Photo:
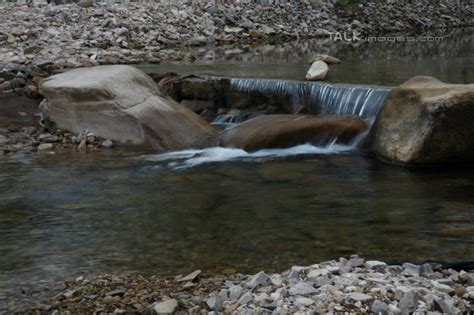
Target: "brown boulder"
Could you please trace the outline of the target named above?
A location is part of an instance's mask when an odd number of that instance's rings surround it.
[[[455,161],[472,161],[474,156],[474,84],[447,84],[431,77],[418,76],[411,79],[392,90],[385,101],[367,140],[365,148],[368,152],[383,159],[398,163],[409,164],[436,164]]]
[[[321,116],[280,114],[282,115],[261,115],[249,120],[242,124],[227,130],[220,137],[220,146],[229,147],[241,148],[247,151],[254,151],[266,148],[285,148],[306,143],[321,144],[325,144],[332,139],[337,138],[337,143],[348,143],[367,129],[367,124],[361,119],[357,117],[345,116]]]
[[[128,144],[151,147],[157,150],[169,150],[205,146],[214,141],[216,131],[211,125],[198,115],[163,94],[153,80],[139,69],[129,66],[115,65],[76,69],[50,77],[42,81],[40,87],[40,92],[45,98],[41,105],[41,109],[48,120],[54,122],[59,128],[79,133],[86,129],[103,138],[110,139],[116,143]]]

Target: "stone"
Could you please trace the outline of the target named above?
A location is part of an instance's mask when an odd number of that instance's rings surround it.
[[[207,300],[206,303],[211,310],[217,311],[221,311],[223,308],[223,304],[224,300],[223,299],[217,292],[213,292]]]
[[[340,64],[341,62],[341,60],[335,57],[329,55],[323,54],[317,54],[313,57],[312,62],[312,63],[316,61],[322,61],[326,63],[327,64]]]
[[[412,276],[419,276],[420,274],[420,266],[409,263],[405,263],[401,266],[404,268],[404,273],[409,275]]]
[[[413,290],[408,290],[410,291],[406,292],[402,299],[400,300],[398,304],[398,308],[400,309],[402,314],[407,314],[411,313],[415,311],[418,303],[418,294]]]
[[[338,143],[346,144],[351,142],[355,137],[367,129],[366,123],[361,119],[357,117],[325,116],[297,115],[280,114],[276,115],[262,115],[251,119],[233,128],[228,129],[220,135],[219,144],[224,147],[230,147],[239,148],[249,151],[254,151],[266,148],[286,148],[301,144],[312,143],[318,145],[324,145],[324,140],[337,138]]]
[[[432,77],[419,76],[410,79],[392,90],[387,97],[373,126],[364,147],[368,153],[387,161],[411,165],[419,165],[464,162],[472,161],[474,157],[474,130],[471,119],[474,109],[474,84],[446,84]]]
[[[186,282],[195,280],[201,273],[201,270],[196,270],[191,273],[183,277],[178,279],[177,281],[180,282]]]
[[[352,292],[354,293],[349,293],[348,296],[349,299],[358,302],[366,302],[374,299],[369,295],[362,293],[356,292]]]
[[[435,309],[445,314],[454,314],[452,304],[444,300],[439,298],[435,298],[434,301],[434,303]]]
[[[38,146],[38,152],[43,152],[52,151],[54,148],[54,144],[50,143],[43,143]]]
[[[311,283],[305,282],[300,282],[298,283],[292,287],[291,287],[289,291],[290,295],[302,295],[302,296],[316,293],[318,291],[317,290]]]
[[[236,286],[232,286],[229,290],[229,299],[232,301],[236,301],[242,296],[243,292],[243,288],[239,285],[234,285]]]
[[[253,300],[253,295],[249,292],[245,292],[239,299],[239,304],[244,305],[245,305],[251,301]]]
[[[178,306],[178,301],[175,299],[170,299],[165,301],[157,303],[153,306],[153,310],[159,315],[160,314],[172,314],[177,310]]]
[[[246,284],[246,286],[250,288],[254,288],[271,284],[271,281],[270,276],[268,276],[265,272],[261,271],[253,276]]]
[[[101,147],[108,149],[113,147],[113,143],[112,140],[108,139],[107,139],[103,141],[102,140]]]
[[[314,269],[310,270],[307,276],[309,278],[316,278],[330,274],[329,270],[325,269]]]
[[[387,266],[387,264],[383,262],[379,261],[366,261],[364,265],[367,269],[371,269],[379,272],[383,272]]]
[[[371,312],[374,314],[387,314],[388,312],[388,305],[384,302],[379,300],[375,300],[372,304],[371,308]]]
[[[304,307],[311,305],[315,303],[316,302],[312,299],[303,297],[297,297],[295,301],[295,305],[300,306],[306,306]]]
[[[311,66],[306,75],[306,79],[312,81],[321,80],[325,80],[327,76],[328,72],[329,69],[327,64],[323,61],[315,61]]]
[[[365,260],[356,255],[352,256],[351,257],[349,260],[349,264],[353,267],[360,267],[364,265]]]
[[[76,69],[50,77],[42,81],[40,87],[40,93],[46,98],[41,104],[42,111],[47,118],[55,123],[57,127],[76,133],[86,129],[98,136],[125,145],[151,147],[159,151],[202,147],[212,142],[216,131],[210,124],[187,108],[182,106],[161,93],[153,80],[140,70],[129,66],[115,65]]]
[[[425,277],[431,277],[434,273],[430,264],[426,263],[420,266],[420,276]]]

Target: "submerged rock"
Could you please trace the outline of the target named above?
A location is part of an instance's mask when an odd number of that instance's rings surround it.
[[[325,80],[329,69],[327,64],[323,61],[318,60],[313,63],[308,71],[306,75],[306,79],[309,80],[313,81],[318,80]]]
[[[48,119],[55,123],[57,127],[77,133],[85,129],[89,130],[94,134],[117,143],[152,147],[158,150],[166,150],[205,146],[213,137],[216,131],[210,124],[187,108],[166,97],[158,88],[154,81],[143,72],[133,67],[116,65],[77,69],[53,76],[43,81],[40,87],[40,93],[46,97],[41,105],[41,109]]]
[[[228,147],[242,148],[247,151],[254,151],[265,148],[286,148],[301,144],[310,143],[321,145],[325,145],[330,141],[337,139],[339,143],[348,143],[367,129],[367,124],[361,119],[357,117],[343,116],[323,116],[301,115],[292,115],[283,114],[279,115],[262,115],[249,120],[233,128],[226,130],[220,137],[219,142],[221,146]]]
[[[340,64],[341,62],[341,60],[335,57],[329,55],[323,54],[317,54],[313,56],[312,63],[313,63],[317,61],[322,61],[328,64]]]
[[[366,147],[370,153],[383,159],[399,163],[419,165],[420,164],[436,164],[448,162],[470,161],[474,160],[474,99],[474,84],[448,84],[431,77],[418,76],[411,79],[391,91],[384,103],[369,136]]]

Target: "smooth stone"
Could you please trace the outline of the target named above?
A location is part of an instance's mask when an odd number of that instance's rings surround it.
[[[321,80],[325,80],[327,76],[328,72],[329,69],[327,64],[323,61],[315,61],[311,66],[306,75],[306,79],[312,81]]]
[[[171,299],[166,301],[158,303],[153,306],[153,310],[158,314],[173,314],[176,310],[178,307],[178,301],[175,299]]]

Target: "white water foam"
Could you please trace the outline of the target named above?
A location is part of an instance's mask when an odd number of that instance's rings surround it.
[[[298,145],[290,148],[272,149],[264,149],[253,152],[247,152],[241,149],[218,147],[214,147],[202,149],[194,149],[170,152],[161,154],[143,156],[139,159],[149,162],[158,163],[157,167],[161,168],[165,163],[167,167],[174,169],[178,169],[198,166],[203,164],[224,162],[231,161],[235,161],[258,162],[264,160],[306,155],[319,155],[338,154],[353,151],[354,147],[350,145],[341,145],[334,142],[323,147],[320,147],[309,144]]]

